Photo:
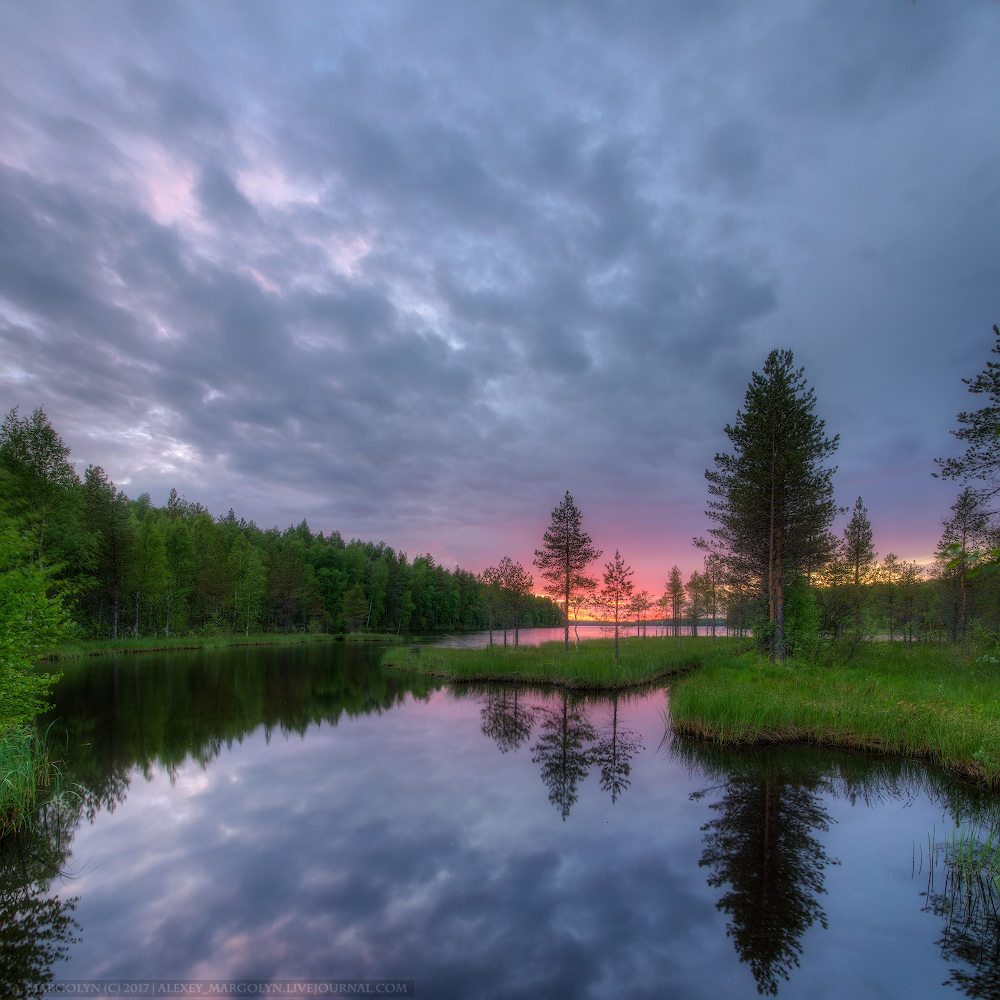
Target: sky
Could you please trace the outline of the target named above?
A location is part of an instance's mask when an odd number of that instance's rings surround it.
[[[146,490],[161,505],[172,487],[220,515],[230,508],[265,527],[302,521],[479,571],[508,553],[528,566],[552,510],[569,489],[605,558],[619,548],[642,586],[658,591],[674,562],[689,572],[701,562],[690,541],[707,530],[705,473],[770,349],[790,348],[816,393],[818,414],[839,437],[835,497],[846,508],[862,495],[880,553],[929,560],[958,487],[932,479],[935,457],[957,454],[955,413],[974,404],[961,381],[985,367],[1000,317],[1000,19],[998,0],[784,0],[761,6],[723,0],[584,3],[15,3],[0,4],[0,408],[44,409],[82,470],[96,462],[133,497]]]

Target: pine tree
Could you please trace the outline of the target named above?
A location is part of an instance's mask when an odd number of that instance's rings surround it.
[[[990,404],[975,411],[963,411],[956,416],[961,429],[950,432],[957,440],[967,443],[965,455],[960,458],[935,459],[941,471],[933,475],[946,479],[986,481],[994,490],[1000,489],[1000,361],[987,361],[986,367],[974,380],[963,379],[970,393],[988,396]],[[997,340],[991,352],[1000,355],[1000,327],[994,323],[993,331]]]
[[[678,566],[674,565],[671,569],[670,576],[665,586],[665,591],[662,601],[665,608],[669,608],[672,624],[672,634],[677,637],[680,633],[680,623],[683,617],[685,589],[681,572]]]
[[[979,549],[988,544],[993,513],[988,504],[989,491],[975,490],[967,486],[950,509],[953,513],[952,517],[942,522],[944,530],[939,547],[940,558],[949,560],[948,567],[955,570],[959,587],[959,608],[952,627],[953,639],[965,634],[968,617],[968,583],[970,571],[979,558]]]
[[[618,550],[616,550],[614,559],[606,564],[603,576],[604,586],[596,598],[596,606],[601,612],[603,617],[612,624],[614,640],[614,664],[617,672],[619,660],[619,637],[622,624],[626,619],[635,584],[629,579],[633,574],[633,570],[626,565]]]
[[[771,658],[785,659],[784,616],[784,592],[788,582],[815,560],[815,542],[827,531],[836,513],[832,483],[833,468],[822,467],[838,446],[839,437],[824,437],[824,422],[815,415],[814,389],[807,388],[802,369],[794,369],[792,351],[776,350],[769,354],[761,375],[754,371],[745,397],[744,410],[738,411],[735,423],[724,428],[733,446],[733,454],[716,454],[716,470],[706,472],[711,497],[706,514],[718,525],[710,531],[728,560],[734,576],[746,574],[754,578],[767,602],[769,626],[767,631]]]
[[[866,586],[877,556],[873,546],[873,531],[860,495],[854,507],[851,519],[845,528],[842,546],[842,557],[850,571],[853,582],[853,598],[855,614],[855,629],[861,631],[861,610]]]
[[[563,500],[552,512],[550,525],[543,535],[543,548],[534,552],[534,564],[548,583],[545,588],[546,592],[556,598],[562,598],[566,618],[564,632],[564,649],[569,650],[569,619],[571,598],[576,592],[593,587],[593,581],[584,575],[584,571],[589,564],[600,557],[602,552],[594,546],[590,537],[582,528],[582,514],[567,490]]]

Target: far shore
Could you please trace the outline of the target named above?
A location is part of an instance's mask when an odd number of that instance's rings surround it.
[[[206,650],[233,647],[266,646],[284,646],[338,642],[397,642],[402,640],[394,634],[372,633],[288,633],[253,633],[246,635],[199,636],[191,635],[135,639],[128,637],[112,641],[107,639],[77,640],[62,643],[54,647],[40,659],[50,661],[61,661],[93,656],[114,656],[158,652]]]

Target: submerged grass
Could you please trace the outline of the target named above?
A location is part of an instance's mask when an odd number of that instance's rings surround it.
[[[50,759],[45,741],[32,728],[10,728],[0,734],[0,837],[19,832],[31,826],[31,818],[43,795],[58,788],[59,770]]]
[[[421,646],[400,646],[386,652],[382,659],[382,666],[460,682],[497,682],[555,686],[584,690],[619,690],[647,684],[698,665],[701,657],[692,651],[693,640],[658,638],[620,640],[618,670],[614,665],[613,642],[609,639],[591,639],[566,651],[562,642],[547,642],[537,646],[523,646],[517,651],[497,645],[480,649]]]
[[[1000,788],[1000,667],[986,660],[967,657],[952,647],[922,646],[908,652],[901,643],[874,642],[850,661],[834,665],[770,664],[757,654],[702,656],[702,667],[673,687],[669,708],[675,732],[727,744],[804,742],[927,758],[962,776],[993,789]]]
[[[194,636],[190,635],[133,639],[127,638],[111,641],[106,639],[92,640],[74,640],[59,644],[43,659],[52,660],[74,659],[89,656],[117,655],[150,652],[213,649],[232,647],[274,645],[279,646],[325,643],[337,641],[360,642],[379,641],[399,641],[395,634],[363,633],[344,635],[320,633],[299,634],[260,633],[247,635]]]

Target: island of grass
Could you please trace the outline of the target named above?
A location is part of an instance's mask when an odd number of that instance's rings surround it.
[[[675,733],[728,745],[802,742],[927,759],[966,779],[992,789],[1000,789],[1000,657],[950,646],[923,643],[910,650],[902,642],[870,642],[848,657],[817,662],[773,664],[754,651],[743,651],[735,641],[718,642],[714,648],[704,639],[700,669],[686,675],[673,686],[670,697],[670,717]]]
[[[587,691],[613,691],[639,687],[660,681],[699,664],[702,660],[692,641],[651,638],[620,643],[618,669],[614,663],[613,641],[609,639],[591,639],[581,643],[578,650],[572,645],[566,650],[563,642],[547,642],[537,646],[522,646],[517,650],[497,644],[480,649],[424,646],[398,646],[386,652],[382,659],[382,666],[456,682],[488,682],[529,684],[535,686],[552,686]]]
[[[366,633],[333,634],[321,633],[252,633],[250,634],[196,635],[181,635],[166,637],[148,637],[136,639],[125,637],[113,641],[108,639],[89,639],[67,640],[53,647],[42,659],[51,660],[65,660],[91,656],[115,656],[137,653],[216,649],[249,646],[284,646],[338,642],[399,642],[396,634]]]

